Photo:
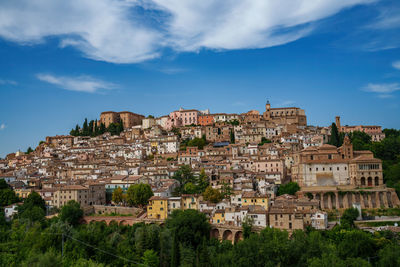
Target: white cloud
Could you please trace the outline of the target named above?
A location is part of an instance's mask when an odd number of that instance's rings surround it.
[[[6,126],[3,122],[0,126],[0,130],[4,130],[6,127]]]
[[[57,0],[6,0],[0,2],[0,37],[22,44],[32,44],[45,41],[45,37],[58,36],[61,40],[60,47],[73,46],[80,50],[88,58],[116,63],[131,63],[140,62],[160,56],[162,49],[171,48],[177,51],[197,51],[203,48],[215,50],[261,48],[279,45],[294,41],[311,33],[315,22],[335,14],[345,8],[360,4],[369,4],[375,0],[241,0],[98,0],[71,0],[67,1]]]
[[[89,76],[84,76],[86,75],[75,77],[56,76],[49,74],[37,74],[36,77],[40,80],[57,86],[63,89],[67,90],[83,92],[92,93],[98,92],[100,90],[105,90],[112,89],[116,87],[116,85],[101,80],[95,79]]]
[[[8,80],[0,79],[0,85],[17,85],[17,82],[10,80]]]
[[[400,84],[396,83],[388,83],[378,84],[370,83],[362,89],[367,92],[377,93],[379,98],[389,98],[393,97],[393,93],[397,91],[400,91]]]
[[[400,61],[396,61],[392,63],[393,68],[398,69],[396,70],[400,70]]]

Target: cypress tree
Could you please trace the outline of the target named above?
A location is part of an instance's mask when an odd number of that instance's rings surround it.
[[[99,135],[99,131],[98,122],[96,118],[94,128],[94,136],[98,136]]]
[[[84,136],[88,136],[89,134],[89,128],[87,119],[86,117],[83,125],[82,134]]]
[[[92,119],[89,123],[88,132],[88,136],[93,136],[94,130],[94,122]]]
[[[104,134],[106,132],[106,128],[104,123],[101,123],[100,126],[99,132],[100,134]]]
[[[335,123],[332,123],[331,130],[331,135],[329,144],[333,145],[337,147],[338,147],[340,143],[340,139],[339,134],[337,127]]]
[[[173,236],[172,252],[171,255],[171,267],[179,266],[180,265],[179,262],[180,254],[179,243],[176,236],[176,231],[175,229]]]

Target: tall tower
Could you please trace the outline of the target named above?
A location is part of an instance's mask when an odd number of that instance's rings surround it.
[[[341,132],[341,131],[340,116],[336,116],[335,119],[335,123],[339,132]]]
[[[270,102],[267,100],[265,107],[265,111],[263,115],[264,119],[264,120],[269,121],[271,119],[270,112]]]

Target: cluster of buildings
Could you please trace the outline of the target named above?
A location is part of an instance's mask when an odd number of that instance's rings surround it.
[[[127,191],[130,185],[141,183],[149,184],[154,193],[147,207],[147,218],[164,219],[175,209],[196,209],[207,214],[213,224],[240,226],[245,219],[251,218],[255,226],[264,227],[269,226],[284,229],[302,229],[308,225],[321,229],[326,227],[327,215],[323,210],[346,208],[357,202],[365,208],[393,207],[400,204],[396,194],[382,183],[382,162],[369,151],[354,151],[348,136],[339,148],[327,144],[330,134],[330,127],[308,126],[305,111],[297,107],[272,108],[268,101],[263,113],[253,110],[240,114],[212,113],[208,110],[180,109],[162,117],[148,117],[130,112],[116,112],[110,111],[101,113],[99,123],[104,123],[106,127],[112,123],[124,123],[124,131],[118,136],[112,136],[108,133],[96,137],[74,136],[50,136],[30,154],[12,153],[0,162],[0,177],[6,180],[23,199],[33,191],[39,192],[49,206],[60,207],[70,200],[77,200],[82,206],[110,204],[112,193],[117,187]],[[196,176],[204,169],[212,187],[216,190],[228,185],[232,191],[230,197],[218,203],[205,202],[201,195],[188,195],[174,196],[173,192],[180,184],[172,178],[177,170],[184,165],[189,165]],[[279,185],[295,180],[302,187],[296,196],[277,196]],[[366,133],[374,136],[373,141],[384,137],[380,127],[374,126],[374,131],[367,130],[369,126],[362,126]],[[202,147],[183,145],[194,138],[205,139],[206,145]],[[340,120],[337,127],[344,132],[351,131],[349,126],[340,126]],[[360,195],[359,191],[371,193]]]

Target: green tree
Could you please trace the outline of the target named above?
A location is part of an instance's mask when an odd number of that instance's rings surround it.
[[[189,209],[187,210],[174,210],[171,215],[166,221],[166,227],[174,231],[177,239],[180,244],[191,247],[196,249],[200,243],[204,238],[209,239],[210,231],[210,225],[205,215],[196,210]]]
[[[251,236],[249,235],[251,234],[254,222],[254,219],[252,217],[246,216],[245,217],[242,224],[243,236],[245,239]]]
[[[62,207],[60,213],[59,218],[60,216],[60,220],[74,226],[78,225],[83,215],[83,211],[81,208],[79,203],[74,200],[71,200],[67,202],[67,204]]]
[[[121,203],[123,202],[125,197],[124,196],[123,190],[119,187],[118,187],[113,191],[112,196],[112,201],[117,204]]]
[[[128,189],[126,198],[129,205],[134,206],[143,206],[147,205],[149,200],[153,195],[150,185],[140,183],[142,184],[131,185]]]
[[[178,230],[174,229],[173,230],[173,241],[171,255],[171,267],[179,266],[180,260],[180,256],[179,243],[176,231]]]
[[[85,136],[89,136],[89,127],[87,118],[85,118],[85,120],[83,124],[82,131],[82,135]]]
[[[146,250],[142,258],[143,262],[144,265],[150,267],[158,267],[159,265],[159,258],[156,252],[152,250]]]
[[[208,187],[207,187],[203,194],[203,196],[204,200],[209,201],[213,203],[217,203],[221,201],[223,198],[222,194],[221,193],[218,189],[215,189],[210,186]]]
[[[185,184],[191,182],[191,183],[195,183],[195,178],[192,171],[191,167],[188,165],[183,165],[176,171],[172,178],[178,181],[180,185],[176,190],[176,194],[179,195],[184,191],[184,188]]]
[[[0,190],[6,189],[10,189],[10,187],[5,180],[6,179],[0,179]]]
[[[34,151],[31,147],[27,147],[29,148],[27,149],[26,154],[29,154],[33,152]]]
[[[340,139],[341,139],[339,133],[338,129],[335,123],[332,123],[331,128],[331,134],[329,142],[329,144],[333,145],[337,147],[341,146],[341,142],[342,143]]]
[[[278,195],[288,194],[291,195],[295,195],[296,192],[300,190],[300,186],[295,182],[289,182],[289,183],[281,185],[280,186],[278,191]]]
[[[231,144],[235,144],[235,136],[234,131],[232,128],[230,131],[230,142]]]
[[[379,260],[377,266],[384,267],[396,267],[400,266],[400,246],[395,244],[389,244],[379,251]]]
[[[205,172],[204,168],[202,168],[198,177],[197,181],[198,189],[198,193],[200,193],[204,192],[209,185],[209,179]]]
[[[233,194],[232,189],[232,187],[228,184],[224,182],[222,184],[221,192],[223,199],[227,199],[228,198]]]
[[[198,149],[203,149],[206,144],[206,141],[202,138],[197,138],[197,137],[193,139],[188,141],[187,146],[194,147],[198,147]]]
[[[37,192],[33,191],[33,192],[29,194],[27,198],[24,199],[23,205],[19,206],[18,210],[20,214],[21,213],[26,212],[24,211],[34,208],[32,207],[37,207],[43,210],[44,211],[46,210],[46,206],[45,202],[42,198]]]
[[[198,189],[196,185],[191,182],[190,182],[184,185],[183,193],[186,194],[196,194],[198,191]]]
[[[18,202],[19,200],[19,198],[18,198],[13,190],[9,188],[5,188],[0,190],[0,207],[2,207],[10,205]]]
[[[263,145],[266,143],[272,143],[272,141],[264,137],[262,137],[261,141],[258,145],[258,146],[262,146]]]
[[[106,131],[106,127],[104,123],[101,123],[100,125],[99,134],[104,134]]]
[[[346,227],[354,227],[354,222],[357,218],[359,216],[359,212],[358,209],[354,208],[349,208],[344,211],[342,216],[341,219],[341,224]]]

